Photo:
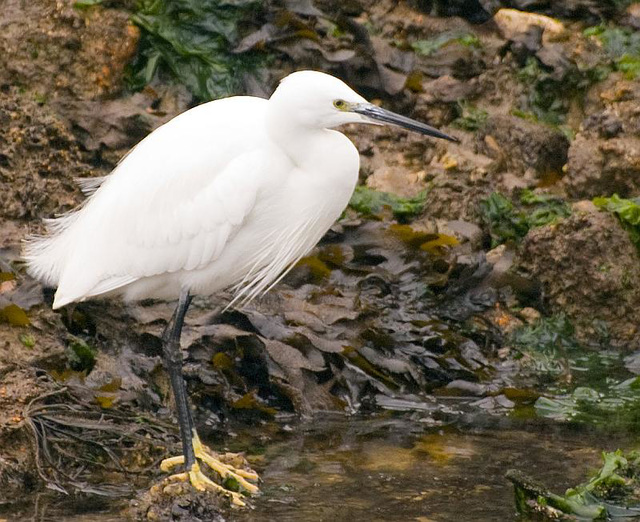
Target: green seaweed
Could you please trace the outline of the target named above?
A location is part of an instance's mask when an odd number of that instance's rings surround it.
[[[620,198],[616,193],[610,197],[597,197],[593,199],[593,203],[599,208],[615,214],[624,228],[629,234],[631,240],[638,249],[640,249],[640,198],[628,199]]]
[[[561,74],[542,65],[536,58],[530,57],[523,67],[519,69],[517,75],[519,80],[526,86],[528,93],[524,104],[516,109],[521,113],[534,115],[536,121],[556,126],[564,124],[566,120],[566,115],[569,110],[572,100],[582,93],[591,85],[606,78],[609,73],[610,69],[601,65],[591,66],[572,64]]]
[[[530,228],[543,226],[554,223],[561,219],[571,216],[571,210],[568,204],[560,198],[553,195],[536,193],[525,188],[520,195],[520,200],[523,204],[534,208],[527,214],[527,220]]]
[[[531,324],[526,324],[513,330],[509,337],[509,342],[523,359],[522,366],[531,370],[538,380],[543,376],[547,378],[558,378],[567,374],[574,365],[571,359],[583,354],[583,349],[574,336],[575,332],[573,325],[563,313],[548,317],[543,317]],[[592,367],[591,363],[585,365],[581,360],[583,366]]]
[[[470,33],[445,33],[433,38],[417,40],[410,45],[414,51],[423,56],[430,56],[445,46],[456,43],[469,47],[477,48],[481,48],[481,43],[478,37]]]
[[[480,202],[480,206],[483,220],[488,227],[491,238],[492,248],[508,241],[520,239],[526,235],[529,229],[525,213],[519,210],[514,206],[513,202],[498,192],[494,192],[487,198]]]
[[[27,348],[32,348],[36,345],[36,341],[35,337],[31,334],[25,333],[21,333],[19,336],[19,341]]]
[[[492,247],[510,241],[517,241],[524,237],[530,229],[554,223],[561,219],[568,217],[571,213],[570,208],[562,199],[552,195],[534,193],[529,190],[523,190],[519,196],[520,209],[509,199],[496,191],[479,203],[483,220],[488,227],[492,242]]]
[[[89,345],[81,339],[76,337],[72,337],[66,349],[66,354],[69,366],[73,371],[90,373],[95,365],[96,360],[97,350]]]
[[[522,516],[541,515],[546,519],[575,520],[591,521],[628,519],[640,516],[640,509],[636,506],[637,500],[635,493],[638,489],[637,478],[640,471],[640,453],[633,451],[625,454],[620,450],[613,452],[603,452],[603,466],[588,482],[567,490],[564,495],[554,494],[522,472],[512,469],[505,475],[514,485],[517,512]]]
[[[478,108],[466,102],[459,102],[458,106],[459,116],[451,123],[455,126],[464,130],[474,132],[484,125],[488,117],[488,113],[483,109]]]
[[[535,401],[534,409],[537,416],[550,419],[595,425],[625,427],[634,426],[640,419],[640,377],[629,377],[630,373],[624,366],[623,357],[617,352],[600,347],[596,350],[582,345],[574,336],[574,327],[567,317],[561,314],[540,319],[530,325],[521,326],[512,332],[509,339],[510,344],[526,358],[528,367],[533,367],[536,377],[544,375],[557,379],[554,385],[547,383],[544,394]]]
[[[364,186],[357,186],[349,204],[351,208],[364,215],[375,217],[379,216],[384,212],[385,208],[390,209],[394,217],[401,220],[405,220],[421,214],[424,209],[426,201],[426,192],[422,192],[413,198],[406,198],[390,193],[378,191]]]
[[[240,38],[239,27],[256,17],[264,7],[261,2],[254,0],[141,0],[131,20],[142,30],[138,54],[131,68],[130,81],[133,88],[141,88],[150,83],[159,75],[168,75],[188,88],[197,99],[210,100],[236,93],[240,90],[243,75],[254,70],[264,63],[265,55],[252,51],[236,55],[233,50]]]
[[[516,348],[523,349],[528,349],[532,347],[539,351],[553,351],[559,349],[566,350],[568,349],[579,348],[579,344],[575,338],[575,328],[564,314],[559,314],[554,316],[540,318],[532,324],[525,325],[514,330],[511,336],[511,342]]]
[[[557,397],[539,397],[535,404],[535,409],[538,416],[560,421],[567,421],[608,426],[635,426],[640,419],[640,377],[634,377],[620,382],[609,379],[609,387],[599,391],[589,386],[581,386],[575,389],[571,394]]]
[[[614,69],[623,72],[626,78],[632,80],[640,77],[640,32],[625,28],[600,25],[584,29],[583,34],[587,37],[591,37],[597,39],[610,60]]]

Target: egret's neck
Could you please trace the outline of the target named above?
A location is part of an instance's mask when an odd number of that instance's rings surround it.
[[[305,126],[275,104],[271,104],[268,109],[267,114],[267,131],[272,140],[289,156],[294,164],[299,167],[306,167],[316,161],[314,152],[316,152],[319,144],[323,142],[325,137],[328,133],[327,129]]]

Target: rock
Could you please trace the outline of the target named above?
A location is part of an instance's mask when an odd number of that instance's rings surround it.
[[[543,289],[543,296],[550,313],[565,313],[575,325],[577,336],[584,341],[598,341],[604,326],[612,342],[625,344],[630,347],[637,346],[640,341],[638,326],[640,322],[640,310],[637,305],[640,299],[640,264],[637,250],[614,216],[604,212],[593,211],[589,212],[575,212],[572,216],[553,225],[532,229],[524,239],[515,262],[520,274],[540,282]]]
[[[569,150],[565,176],[562,182],[568,195],[575,198],[590,198],[601,195],[608,196],[616,193],[623,197],[630,197],[640,195],[640,138],[632,137],[621,137],[608,140],[599,138],[590,139],[583,135],[579,135],[572,143]]]
[[[463,80],[468,80],[479,75],[486,69],[486,65],[482,57],[481,51],[475,47],[454,42],[443,46],[428,56],[421,57],[418,61],[419,69],[425,75],[436,78],[443,76],[449,76]]]
[[[519,314],[522,319],[527,323],[532,324],[536,323],[541,317],[541,315],[539,311],[533,308],[529,307],[525,307],[520,310]]]
[[[476,86],[474,82],[462,81],[451,76],[445,75],[431,81],[427,82],[423,85],[424,95],[420,97],[420,101],[427,103],[456,103],[460,100],[470,98],[474,96],[476,90]]]
[[[438,16],[456,16],[463,17],[472,23],[482,23],[487,22],[493,13],[514,11],[523,15],[544,19],[552,17],[568,18],[586,20],[592,24],[615,17],[625,6],[625,2],[590,0],[464,0],[420,0],[416,1],[423,10]],[[537,13],[530,13],[525,11],[534,11]]]
[[[519,34],[526,33],[531,26],[537,26],[543,29],[543,41],[545,42],[557,38],[565,32],[565,26],[559,21],[547,16],[527,12],[514,9],[502,8],[494,15],[493,20],[500,30],[505,39],[512,40],[516,38]]]
[[[640,137],[640,82],[625,79],[618,73],[613,73],[607,79],[591,88],[588,92],[585,101],[584,113],[588,115],[582,123],[581,131],[607,138],[616,136],[619,132],[626,136]],[[619,125],[620,131],[616,131]]]
[[[537,9],[541,3],[546,6],[545,13],[562,18],[578,19],[594,25],[604,19],[609,19],[615,16],[620,8],[623,7],[624,2],[619,2],[596,0],[557,0],[550,2],[540,2],[536,0],[517,0],[514,6],[524,5],[532,9]]]
[[[591,114],[582,122],[582,130],[583,130],[589,133],[597,134],[598,137],[606,139],[617,137],[623,130],[623,122],[612,110],[605,110],[601,112]]]
[[[621,24],[626,25],[636,30],[640,30],[640,2],[635,2],[628,6],[621,21]]]
[[[474,180],[466,179],[462,176],[453,176],[444,172],[436,175],[430,182],[426,200],[426,212],[429,217],[451,220],[462,219],[476,224],[480,221],[479,210],[479,201],[491,194],[491,188],[485,177],[479,177]]]
[[[82,98],[94,98],[117,93],[121,90],[126,66],[134,56],[139,38],[139,30],[129,22],[130,14],[123,10],[106,8],[99,6],[89,9],[75,9],[72,2],[61,2],[53,0],[25,4],[18,0],[10,0],[3,5],[2,30],[0,37],[0,82],[12,85],[29,86],[42,95],[53,97],[64,94]]]
[[[425,176],[425,171],[410,172],[407,168],[395,165],[383,165],[376,168],[372,174],[367,178],[366,183],[368,187],[379,191],[392,193],[404,197],[414,197],[426,189]]]
[[[226,520],[222,513],[229,510],[229,501],[223,497],[210,492],[200,492],[183,481],[165,485],[158,484],[146,491],[141,493],[139,497],[131,502],[128,510],[124,513],[126,520],[137,521],[146,520],[150,521],[165,522],[183,521],[187,522],[222,522]]]
[[[92,173],[93,169],[85,162],[72,134],[68,131],[64,121],[47,105],[40,105],[27,94],[15,89],[0,92],[0,127],[4,128],[0,136],[0,220],[19,220],[47,217],[70,210],[82,200],[80,191],[72,179]]]
[[[482,240],[483,233],[480,227],[472,223],[461,220],[451,220],[446,223],[447,228],[453,231],[457,237],[462,238],[467,241],[476,248],[479,248]]]
[[[162,102],[162,98],[152,98],[142,93],[138,93],[111,100],[68,100],[56,102],[52,104],[59,114],[64,115],[68,127],[72,130],[83,150],[90,152],[102,165],[115,167],[118,161],[134,146],[153,130],[177,115],[177,112],[154,112],[151,108],[157,102]],[[181,110],[187,110],[184,105]]]
[[[497,115],[489,118],[486,123],[478,132],[479,151],[492,158],[501,160],[506,170],[512,170],[523,173],[529,169],[533,170],[538,178],[560,173],[566,161],[569,147],[569,141],[559,130],[510,115]]]
[[[509,49],[520,67],[524,66],[529,58],[537,53],[542,47],[542,38],[544,29],[540,26],[536,25],[530,25],[525,32],[515,34],[510,39]]]

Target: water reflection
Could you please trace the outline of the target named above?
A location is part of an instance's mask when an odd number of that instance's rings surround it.
[[[469,425],[464,421],[449,425],[433,426],[404,418],[371,419],[323,419],[306,426],[298,426],[290,436],[267,447],[263,460],[264,495],[255,502],[255,511],[238,516],[236,520],[325,521],[379,520],[384,521],[473,521],[510,520],[515,518],[512,487],[503,477],[509,468],[520,468],[560,492],[584,479],[590,471],[600,466],[600,452],[605,448],[627,447],[632,442],[624,435],[612,436],[597,431],[543,423],[524,423],[484,417],[485,426],[474,417]]]
[[[249,431],[225,442],[234,450],[246,449],[263,479],[263,494],[254,501],[254,510],[234,512],[227,520],[239,522],[270,521],[311,522],[394,521],[503,521],[515,519],[512,486],[503,476],[508,469],[517,468],[540,480],[558,493],[582,481],[599,466],[601,450],[632,449],[639,439],[627,433],[612,433],[592,428],[474,414],[450,419],[390,414],[376,417],[323,416],[308,422],[265,426],[260,429],[262,440],[256,440]],[[93,499],[60,503],[60,498],[42,496],[15,510],[0,512],[0,519],[87,522],[109,522],[120,520],[123,503]],[[265,442],[264,433],[271,431],[271,438]]]

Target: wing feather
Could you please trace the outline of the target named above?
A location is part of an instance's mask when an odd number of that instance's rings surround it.
[[[52,223],[53,234],[44,238],[34,238],[24,253],[31,273],[58,286],[55,306],[116,290],[138,279],[181,270],[193,270],[205,266],[221,255],[227,242],[235,234],[254,206],[265,164],[264,129],[259,125],[247,126],[241,113],[248,110],[259,123],[267,102],[256,98],[237,97],[208,103],[180,115],[155,131],[133,149],[75,213]]]

